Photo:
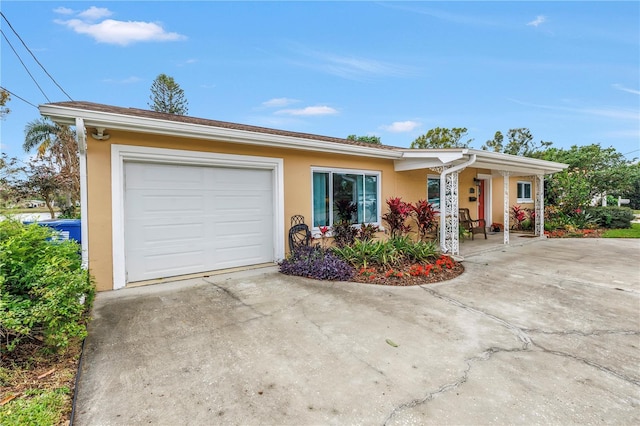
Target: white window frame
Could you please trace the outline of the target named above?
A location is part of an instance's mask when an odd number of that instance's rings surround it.
[[[517,198],[517,203],[533,203],[533,197],[532,199],[533,191],[533,186],[531,181],[517,181],[517,186],[516,190]],[[519,193],[523,194],[527,191],[524,191],[524,186],[522,192],[520,192],[520,189],[521,185],[528,185],[529,187],[529,191],[530,197],[528,198],[524,198],[518,197]]]
[[[329,227],[333,227],[333,174],[358,174],[363,175],[376,176],[376,180],[377,186],[376,190],[377,206],[376,216],[377,220],[376,222],[370,222],[364,223],[375,225],[381,228],[381,202],[382,204],[381,195],[381,179],[382,175],[381,171],[357,169],[327,168],[328,167],[311,167],[311,229],[314,234],[319,232],[319,227],[313,226],[315,222],[313,183],[313,176],[314,172],[329,173],[330,202],[329,203]],[[361,224],[354,224],[354,226],[358,226]]]
[[[431,203],[429,200],[429,180],[436,180],[440,183],[440,175],[430,174],[427,177],[427,183],[426,200]],[[438,205],[434,204],[434,208],[438,211],[438,214],[440,212],[440,208],[441,202],[439,192],[438,197]]]

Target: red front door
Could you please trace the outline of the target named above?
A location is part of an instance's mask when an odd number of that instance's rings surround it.
[[[478,187],[478,217],[481,221],[485,219],[485,181],[480,179],[480,183]]]

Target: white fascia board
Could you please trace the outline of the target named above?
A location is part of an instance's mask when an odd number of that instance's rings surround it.
[[[43,105],[39,107],[41,115],[49,117],[54,121],[63,124],[73,125],[77,117],[83,118],[86,127],[102,127],[106,129],[129,131],[133,132],[229,142],[272,147],[296,149],[319,152],[344,154],[387,159],[396,159],[402,157],[402,151],[396,150],[337,143],[300,137],[287,136],[232,129],[189,123],[184,123],[130,115],[96,111],[52,105]]]
[[[490,164],[495,166],[499,166],[523,169],[528,169],[542,171],[549,173],[559,172],[569,167],[567,164],[532,158],[501,153],[492,152],[481,150],[469,150],[469,153],[477,154],[478,163]]]
[[[567,168],[567,164],[560,163],[505,154],[490,153],[490,155],[479,154],[475,167],[488,169],[498,171],[506,171],[521,175],[550,174],[559,172]]]
[[[411,149],[402,151],[402,159],[396,160],[394,162],[394,167],[395,171],[405,171],[421,169],[426,169],[434,167],[439,167],[465,158],[466,149],[444,150],[417,150]]]

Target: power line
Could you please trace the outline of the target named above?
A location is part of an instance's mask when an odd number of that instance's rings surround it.
[[[13,46],[8,39],[4,32],[0,29],[0,32],[15,54],[31,78],[49,103],[51,102],[45,93],[31,73]]]
[[[32,106],[36,108],[37,109],[38,107],[34,104],[21,97],[14,93],[4,87],[0,86],[0,90],[3,90],[10,94],[11,96],[15,97]]]
[[[36,57],[13,27],[5,15],[0,10],[0,14],[5,21],[16,36],[35,61],[42,69],[46,74],[61,91],[67,96],[69,100],[74,101],[70,96],[51,75]],[[5,38],[6,40],[6,35]]]

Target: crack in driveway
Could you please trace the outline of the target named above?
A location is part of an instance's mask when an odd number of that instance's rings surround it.
[[[571,359],[588,365],[600,371],[618,378],[633,385],[640,386],[640,381],[582,357],[559,351],[549,349],[533,341],[527,333],[539,333],[543,334],[592,336],[611,335],[640,335],[640,332],[629,330],[594,330],[590,332],[582,332],[578,330],[556,331],[549,331],[519,327],[499,317],[468,305],[456,299],[444,295],[424,286],[419,286],[427,293],[450,304],[487,318],[503,326],[515,335],[521,344],[520,348],[507,349],[496,347],[491,347],[485,350],[481,354],[464,360],[467,365],[461,376],[457,380],[443,385],[434,391],[427,393],[425,397],[415,399],[409,402],[401,404],[395,407],[383,422],[385,426],[400,412],[429,402],[438,396],[458,388],[467,381],[473,365],[477,362],[490,360],[494,354],[501,353],[530,352],[534,347],[545,353]]]

